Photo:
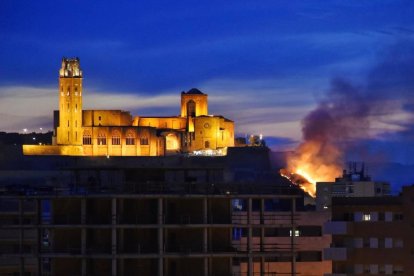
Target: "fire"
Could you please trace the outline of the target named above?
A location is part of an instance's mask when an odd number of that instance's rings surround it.
[[[306,141],[299,146],[294,153],[290,154],[287,159],[287,169],[281,170],[281,174],[289,179],[293,183],[298,185],[306,192],[314,198],[316,194],[316,182],[327,181],[334,181],[336,177],[340,176],[342,168],[340,160],[342,159],[342,154],[340,150],[331,144],[325,144],[314,140],[312,141]]]
[[[304,175],[301,174],[301,170],[292,173],[285,169],[281,169],[283,170],[280,170],[281,175],[289,180],[289,181],[298,186],[307,193],[311,196],[314,197],[316,196],[316,191],[315,187],[316,182],[315,182],[310,178],[306,178],[306,173],[302,172]]]

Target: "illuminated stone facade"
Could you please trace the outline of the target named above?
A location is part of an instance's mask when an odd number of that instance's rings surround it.
[[[171,154],[200,152],[224,154],[227,147],[234,147],[234,122],[221,116],[208,115],[208,95],[194,88],[186,92],[181,92],[181,112],[179,116],[163,117],[132,117],[129,112],[120,110],[82,110],[82,72],[78,58],[71,59],[63,58],[61,68],[59,72],[59,111],[55,111],[54,118],[55,135],[52,146],[44,145],[35,146],[31,145],[23,145],[23,152],[27,155],[68,155],[91,156],[161,156]]]

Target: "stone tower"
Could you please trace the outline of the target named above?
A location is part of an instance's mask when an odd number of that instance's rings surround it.
[[[199,90],[195,88],[191,88],[188,92],[182,92],[181,95],[181,117],[196,117],[206,115],[208,115],[208,95],[203,93]]]
[[[59,72],[59,124],[57,128],[57,144],[62,145],[82,145],[82,73],[80,66],[79,58],[63,58],[61,68]]]

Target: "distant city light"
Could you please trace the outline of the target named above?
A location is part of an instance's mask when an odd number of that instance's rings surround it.
[[[36,140],[36,137],[31,138],[34,140]]]
[[[25,133],[27,133],[27,128],[24,128],[23,131]]]

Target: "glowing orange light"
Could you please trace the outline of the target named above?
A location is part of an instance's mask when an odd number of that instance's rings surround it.
[[[318,141],[306,141],[298,147],[295,152],[288,156],[287,161],[287,168],[284,173],[291,182],[301,187],[305,191],[312,196],[315,197],[316,191],[316,182],[327,181],[334,181],[341,173],[341,169],[342,167],[339,160],[341,160],[342,154],[338,148],[330,144],[323,144]],[[298,174],[301,177],[297,177]]]

